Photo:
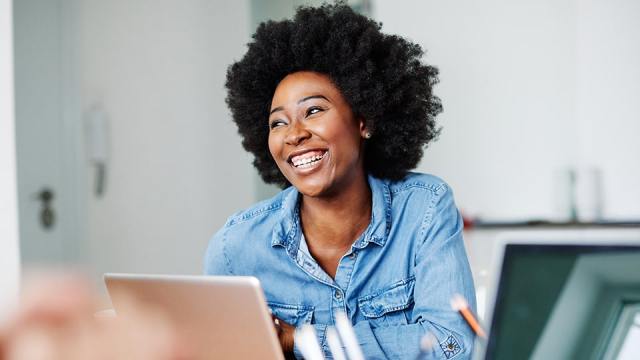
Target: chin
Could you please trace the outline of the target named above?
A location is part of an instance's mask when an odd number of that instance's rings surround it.
[[[287,169],[285,170],[281,168],[282,173],[292,186],[296,188],[300,193],[306,196],[315,197],[325,195],[331,187],[331,175],[321,169],[310,174],[298,174],[295,170]]]
[[[328,187],[324,185],[320,184],[310,184],[302,182],[292,183],[292,184],[299,192],[305,196],[312,197],[320,197],[328,193]]]
[[[334,189],[334,183],[330,177],[324,176],[310,176],[301,178],[299,177],[293,177],[289,180],[292,185],[303,195],[309,197],[319,197],[330,196]]]

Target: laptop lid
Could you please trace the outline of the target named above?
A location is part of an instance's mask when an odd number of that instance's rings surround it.
[[[194,351],[197,359],[284,359],[279,343],[259,281],[253,277],[193,276],[122,274],[105,274],[104,279],[117,316],[125,316],[136,309],[131,307],[131,298],[159,309],[167,316]]]

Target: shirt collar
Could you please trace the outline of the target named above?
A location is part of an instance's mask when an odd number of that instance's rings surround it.
[[[389,186],[387,181],[369,175],[368,180],[372,193],[372,216],[370,224],[365,231],[364,236],[354,243],[354,247],[359,248],[364,248],[371,242],[383,247],[387,240],[389,231],[391,226],[391,196]]]
[[[300,228],[300,222],[298,201],[300,194],[295,187],[292,186],[284,191],[280,213],[281,218],[275,225],[272,234],[272,246],[280,245],[286,248],[289,255],[295,258],[300,238],[299,233],[301,233]]]
[[[391,197],[389,187],[386,181],[369,175],[368,180],[372,193],[372,215],[370,224],[366,229],[363,236],[352,245],[355,248],[361,249],[372,243],[383,247],[386,242],[391,225]],[[301,232],[299,212],[299,192],[293,187],[286,189],[283,197],[281,211],[281,219],[274,227],[272,234],[272,247],[277,245],[285,247],[290,255],[295,256],[299,246]]]

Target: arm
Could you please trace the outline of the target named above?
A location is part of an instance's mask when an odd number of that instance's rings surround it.
[[[398,326],[372,328],[368,321],[360,321],[354,327],[364,352],[368,358],[398,358],[415,359],[418,355],[420,338],[429,331],[447,351],[438,346],[424,358],[443,359],[470,359],[473,346],[474,337],[468,326],[459,314],[451,309],[450,301],[455,293],[462,294],[475,310],[475,294],[471,274],[464,247],[462,236],[463,225],[462,220],[455,206],[452,193],[444,183],[436,193],[435,201],[425,215],[414,262],[416,279],[414,291],[414,306],[411,324]],[[448,343],[452,345],[451,351],[447,347]]]
[[[229,260],[225,253],[224,243],[227,227],[226,225],[216,233],[209,242],[204,259],[204,275],[232,275],[230,268]]]

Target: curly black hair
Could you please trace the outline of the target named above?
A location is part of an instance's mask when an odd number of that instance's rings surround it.
[[[293,20],[271,21],[260,24],[243,58],[229,67],[226,82],[228,93],[226,100],[241,136],[244,148],[255,156],[253,163],[265,182],[278,184],[285,188],[289,183],[279,170],[268,149],[268,119],[271,102],[277,85],[286,75],[300,71],[312,71],[326,74],[341,92],[357,117],[362,117],[373,136],[366,142],[364,164],[366,171],[379,178],[400,179],[417,166],[423,154],[423,146],[436,138],[440,130],[435,123],[435,116],[442,111],[441,101],[433,94],[433,87],[438,81],[438,69],[420,62],[423,52],[421,47],[398,36],[380,33],[381,24],[355,12],[342,2],[315,7],[299,7]]]

